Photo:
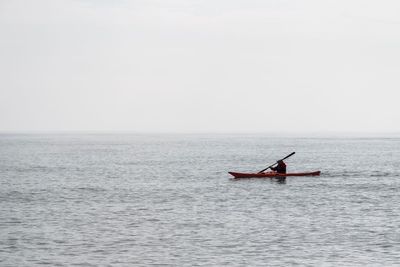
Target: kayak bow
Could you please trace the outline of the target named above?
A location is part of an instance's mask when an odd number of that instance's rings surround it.
[[[247,173],[231,172],[227,172],[236,178],[269,178],[278,177],[297,176],[319,176],[321,172],[319,171],[313,171],[315,172],[310,172],[292,173],[288,173],[284,174],[275,172],[253,173]]]

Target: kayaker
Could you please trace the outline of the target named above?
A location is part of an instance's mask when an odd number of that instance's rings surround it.
[[[286,164],[282,161],[284,160],[280,160],[276,162],[279,164],[275,167],[271,167],[271,170],[276,171],[278,173],[286,173]]]

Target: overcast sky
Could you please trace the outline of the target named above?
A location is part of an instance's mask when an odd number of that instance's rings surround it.
[[[340,131],[375,132],[400,131],[400,1],[352,0],[337,1],[305,0],[134,0],[130,1],[82,0],[0,0],[0,131],[121,131],[144,132],[255,132]]]

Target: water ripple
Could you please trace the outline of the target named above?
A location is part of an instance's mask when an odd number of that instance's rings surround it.
[[[120,135],[11,136],[0,136],[0,184],[0,266],[33,266],[38,265],[61,266],[230,266],[397,266],[400,261],[400,226],[399,157],[400,139],[387,139],[271,138],[264,136],[250,136],[168,135],[164,136]],[[289,171],[322,170],[321,177],[288,177],[283,184],[274,179],[255,179],[231,180],[226,171],[252,171],[261,169],[279,155],[284,155],[295,149],[297,155],[287,161]],[[35,152],[40,156],[32,157]]]

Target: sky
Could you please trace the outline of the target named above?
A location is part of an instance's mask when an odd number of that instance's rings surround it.
[[[400,132],[400,1],[350,0],[156,0],[67,0],[0,0],[0,132],[63,131],[198,132]]]

